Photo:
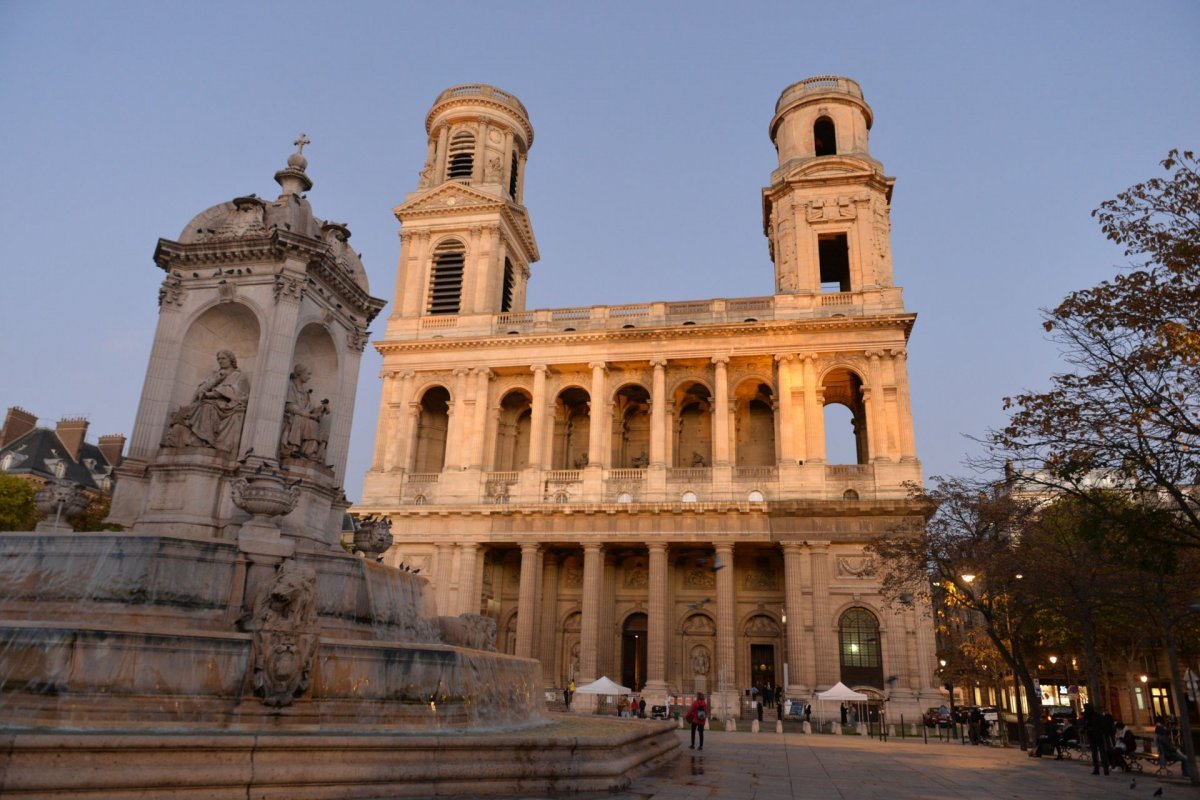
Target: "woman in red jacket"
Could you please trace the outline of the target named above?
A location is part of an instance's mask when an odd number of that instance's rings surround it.
[[[697,732],[699,730],[699,749],[703,750],[704,729],[709,713],[709,707],[702,692],[697,692],[696,698],[691,705],[685,715],[685,720],[691,724],[691,744],[689,749],[695,749]]]

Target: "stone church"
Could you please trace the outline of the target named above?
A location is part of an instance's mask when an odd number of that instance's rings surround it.
[[[855,80],[822,76],[792,84],[779,97],[769,128],[779,161],[762,193],[763,224],[775,270],[774,295],[530,310],[524,298],[539,248],[523,201],[525,168],[535,136],[527,110],[515,96],[485,84],[444,90],[427,115],[428,149],[416,189],[395,208],[402,241],[393,307],[378,348],[385,362],[375,453],[357,513],[390,516],[397,543],[385,558],[429,576],[440,615],[481,612],[497,620],[500,650],[540,660],[547,689],[608,676],[660,703],[667,693],[712,692],[716,714],[733,713],[749,687],[784,686],[790,699],[803,699],[840,681],[907,715],[936,702],[933,632],[927,606],[885,604],[866,547],[880,534],[921,518],[904,485],[921,480],[912,423],[905,348],[915,319],[894,282],[889,237],[893,183],[867,146],[874,115]],[[852,439],[842,459],[827,458],[827,433]],[[849,423],[826,431],[826,412],[835,406]]]

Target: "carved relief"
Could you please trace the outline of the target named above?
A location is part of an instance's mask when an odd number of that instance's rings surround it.
[[[583,581],[583,568],[575,564],[571,564],[564,568],[562,582],[564,586],[574,588],[582,587]]]
[[[440,616],[433,619],[442,643],[449,645],[488,651],[496,652],[497,624],[492,618],[474,613],[465,613],[456,617],[450,616]]]
[[[347,332],[347,346],[355,351],[362,352],[365,348],[370,336],[370,331],[362,327],[354,327]]]
[[[682,629],[684,634],[701,636],[710,635],[715,635],[716,631],[714,622],[707,616],[703,614],[694,614],[685,621]]]
[[[485,167],[484,176],[484,182],[490,182],[499,181],[502,167],[502,162],[499,155],[493,155],[488,160]]]
[[[177,277],[173,275],[168,275],[161,284],[158,296],[158,304],[161,309],[165,305],[178,307],[183,305],[183,298],[182,281]]]
[[[432,177],[434,166],[432,159],[426,161],[423,167],[419,172],[418,189],[428,189],[432,184]]]
[[[745,635],[749,636],[769,638],[779,636],[780,629],[777,623],[769,617],[762,615],[756,615],[749,620],[745,628]]]
[[[684,570],[683,583],[683,588],[711,588],[715,587],[715,575],[711,570],[697,567],[692,567]]]
[[[268,706],[280,707],[289,705],[306,691],[309,685],[312,666],[319,639],[316,608],[316,573],[312,569],[299,567],[294,560],[283,561],[273,579],[259,590],[255,602],[253,622],[252,684],[254,693]]]
[[[625,588],[646,588],[648,585],[648,570],[643,566],[637,565],[630,568],[626,569],[624,576],[624,584]]]
[[[873,217],[873,236],[876,252],[881,260],[887,260],[889,252],[890,228],[890,208],[885,200],[877,199],[872,203]]]
[[[712,660],[711,655],[708,648],[702,645],[698,645],[693,647],[690,653],[690,662],[693,674],[707,676],[710,672]]]
[[[273,296],[275,301],[278,302],[283,298],[287,298],[299,300],[303,297],[304,291],[304,283],[296,277],[280,275],[276,275],[274,282]]]
[[[236,209],[235,213],[229,215],[221,226],[216,232],[216,236],[220,238],[233,238],[245,236],[265,235],[267,231],[264,220],[265,207],[263,201],[253,196],[235,198],[234,202]]]
[[[776,575],[775,571],[771,568],[767,566],[758,566],[743,573],[742,588],[745,590],[773,590],[777,588]]]
[[[860,578],[868,578],[873,576],[875,572],[875,565],[874,558],[869,556],[840,556],[836,557],[837,573],[840,577]]]

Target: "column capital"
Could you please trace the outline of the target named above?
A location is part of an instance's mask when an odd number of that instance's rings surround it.
[[[734,544],[730,542],[713,543],[714,551],[718,553],[732,553],[734,549]]]
[[[727,355],[718,355],[711,358],[711,362],[719,368],[726,366],[730,363],[730,357]]]
[[[536,555],[542,551],[542,544],[534,542],[536,543],[522,543],[520,547],[522,554],[530,553]]]
[[[876,361],[881,358],[884,354],[883,350],[868,350],[864,351],[864,355],[871,359],[872,361]]]
[[[799,554],[803,549],[806,543],[798,541],[784,541],[780,543],[781,547],[785,554],[794,553]]]
[[[593,370],[605,370],[607,366],[606,362],[602,361],[593,361],[588,363],[588,367]]]
[[[831,543],[829,540],[808,540],[804,543],[815,553],[820,552],[827,552]]]
[[[774,361],[778,363],[785,362],[789,362],[795,359],[795,354],[786,353],[784,354],[778,354],[774,355]]]
[[[669,546],[667,542],[647,542],[646,545],[648,551],[653,552],[660,551],[664,553],[668,552]]]
[[[649,364],[656,369],[662,369],[666,367],[669,361],[665,358],[657,357],[650,359]]]
[[[478,378],[489,379],[493,377],[494,373],[487,367],[478,367],[473,370]]]
[[[605,544],[601,543],[584,543],[582,547],[585,552],[594,552],[599,554],[603,554],[605,549]]]
[[[471,373],[471,369],[466,367],[460,367],[453,369],[452,374],[456,377],[461,378]]]
[[[904,348],[896,348],[890,350],[890,354],[894,359],[901,360],[906,360],[907,356],[907,350]]]
[[[531,372],[537,373],[539,372],[544,373],[548,371],[548,366],[545,364],[534,364],[530,366]]]

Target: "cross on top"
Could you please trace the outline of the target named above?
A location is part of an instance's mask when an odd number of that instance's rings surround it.
[[[298,148],[297,153],[302,154],[303,150],[303,147],[311,142],[302,131],[298,138],[293,142]]]

